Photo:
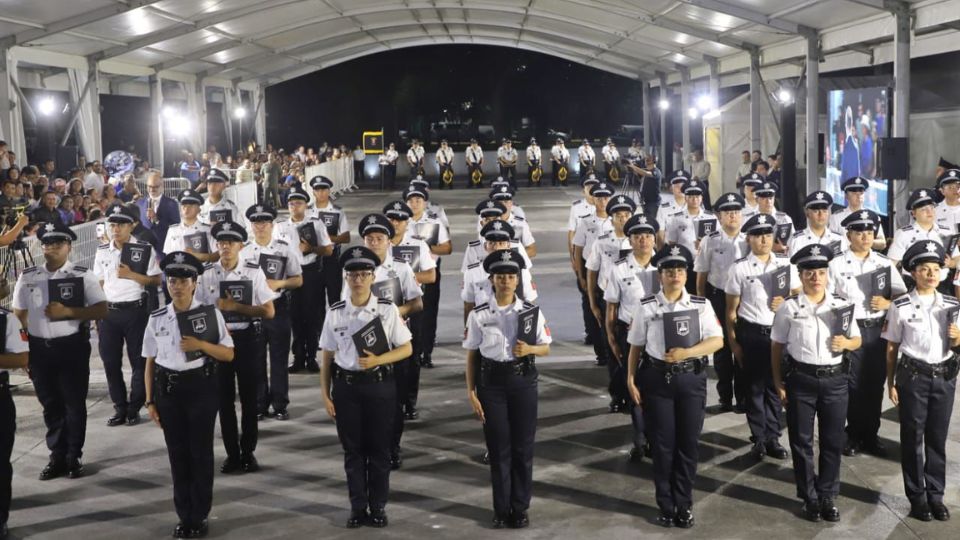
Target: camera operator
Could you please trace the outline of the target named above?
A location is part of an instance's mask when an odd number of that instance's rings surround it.
[[[629,158],[622,159],[628,170],[639,178],[639,182],[640,202],[643,209],[643,214],[652,219],[656,216],[660,201],[661,172],[656,166],[656,157],[648,153],[643,159],[643,167],[639,166],[639,162]]]
[[[29,218],[24,211],[29,202],[25,199],[16,197],[17,184],[17,180],[6,180],[3,184],[3,193],[0,197],[0,218],[3,222],[3,231],[0,235],[0,247],[6,246],[12,244],[18,237],[29,222]]]

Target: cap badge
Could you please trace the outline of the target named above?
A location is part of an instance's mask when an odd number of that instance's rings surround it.
[[[501,258],[502,262],[507,262],[511,261],[511,253],[510,251],[506,251],[502,253]]]
[[[368,224],[372,225],[377,223],[377,220],[375,216],[370,216],[368,219]]]
[[[818,192],[816,195],[816,199],[821,200],[825,199],[824,198],[824,193],[822,192]]]
[[[177,253],[174,257],[175,264],[176,263],[182,263],[186,260],[185,259],[184,255],[181,253]]]
[[[758,218],[758,223],[762,224],[766,224],[767,219],[766,215],[760,215]]]
[[[926,245],[926,248],[928,252],[936,252],[936,246],[938,245],[932,242],[928,242]]]
[[[56,226],[52,223],[47,223],[45,226],[45,230],[46,232],[50,232],[54,231],[55,227]]]
[[[225,223],[222,225],[222,229],[225,231],[229,231],[232,229],[232,225],[229,223]]]
[[[862,211],[860,215],[861,219],[869,219],[870,217],[870,216],[869,212],[865,211]]]
[[[351,253],[354,258],[360,258],[362,255],[362,251],[359,249],[354,249]]]
[[[677,246],[675,246],[671,249],[670,254],[673,256],[679,256],[680,254],[680,248]]]
[[[493,229],[498,231],[502,229],[502,222],[499,221],[495,221],[492,226]]]
[[[811,248],[810,253],[813,255],[818,256],[821,254],[821,250],[819,246],[813,246],[815,247]]]

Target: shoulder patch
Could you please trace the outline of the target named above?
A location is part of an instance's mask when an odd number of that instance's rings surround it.
[[[215,264],[216,263],[209,262],[204,264],[204,268],[205,270],[209,270],[213,268]]]
[[[720,231],[715,231],[707,235],[710,237],[715,238],[720,236]]]
[[[735,264],[741,262],[742,262],[746,260],[748,256],[745,256],[735,260]]]
[[[641,305],[643,305],[651,303],[656,302],[656,296],[654,295],[650,295],[641,299]]]
[[[85,266],[75,265],[74,268],[75,271],[80,272],[85,272],[90,271],[88,270],[90,269]]]
[[[151,312],[151,317],[155,317],[163,315],[167,310],[166,306],[158,309]]]
[[[949,295],[943,295],[943,299],[945,303],[952,305],[956,305],[960,304],[960,299],[959,301],[956,297]]]
[[[378,304],[384,305],[383,304],[389,305],[393,305],[393,303],[389,300],[382,298],[378,298]]]
[[[838,214],[846,210],[845,206],[840,208],[838,208],[833,211],[832,214]]]
[[[484,303],[474,307],[473,311],[480,311],[487,310],[489,309],[489,305],[488,303]]]
[[[793,238],[797,238],[802,236],[806,233],[806,229],[802,229],[804,230],[796,231],[794,232],[793,237]]]
[[[22,274],[27,274],[35,271],[39,268],[36,266],[32,266],[27,268],[22,271]]]
[[[473,240],[475,241],[471,241],[467,244],[470,246],[479,246],[481,245],[481,241],[479,240]]]
[[[278,240],[275,240],[278,245],[282,245],[285,246],[289,245],[286,241],[281,239],[276,239]]]
[[[701,296],[691,295],[690,298],[691,302],[701,304],[705,304],[706,302],[706,298]]]
[[[577,200],[572,203],[574,206],[579,205],[584,203],[585,202],[581,199]]]
[[[108,249],[109,247],[109,243],[103,243],[98,245],[98,249]]]
[[[913,225],[907,225],[898,229],[900,231],[909,231],[913,230]]]
[[[251,260],[247,260],[245,266],[248,268],[259,268],[259,264],[257,261],[250,259]]]
[[[899,307],[902,307],[910,304],[910,300],[909,295],[904,295],[894,301],[894,304]]]
[[[479,267],[482,263],[480,262],[475,262],[477,263],[470,264],[466,267],[469,269],[471,269]]]
[[[536,307],[535,305],[529,302],[524,300],[522,306],[523,304],[523,308],[527,309],[531,308]]]
[[[332,310],[340,309],[344,307],[346,305],[346,301],[341,300],[331,305],[330,308]]]

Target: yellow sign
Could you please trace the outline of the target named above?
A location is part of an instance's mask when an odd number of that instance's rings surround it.
[[[365,154],[383,154],[385,147],[383,139],[383,131],[365,131],[363,134],[363,149]]]

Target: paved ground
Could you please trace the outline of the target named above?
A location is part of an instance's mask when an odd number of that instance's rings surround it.
[[[247,476],[216,476],[210,536],[224,538],[367,538],[373,535],[415,539],[510,536],[517,538],[618,538],[675,535],[691,538],[738,538],[776,535],[785,538],[842,537],[857,538],[957,538],[957,524],[923,523],[904,518],[908,510],[899,471],[897,414],[888,402],[881,430],[892,451],[891,458],[844,458],[839,506],[844,516],[839,524],[813,524],[800,520],[790,462],[754,462],[746,458],[748,432],[743,415],[719,414],[709,406],[700,448],[700,468],[695,491],[697,527],[687,532],[657,528],[650,463],[627,464],[630,430],[628,416],[606,414],[605,369],[595,367],[582,339],[579,301],[565,251],[565,219],[576,190],[545,189],[519,192],[539,243],[534,273],[541,295],[540,303],[556,338],[550,357],[542,361],[532,527],[523,531],[494,531],[487,528],[491,513],[489,473],[476,459],[481,452],[481,430],[465,399],[462,374],[464,361],[458,340],[462,334],[458,252],[444,260],[442,307],[435,369],[423,372],[421,420],[410,424],[404,439],[405,464],[391,479],[390,528],[380,532],[343,528],[349,509],[340,448],[333,425],[319,402],[319,385],[315,376],[292,376],[291,421],[263,421],[258,455],[263,471]],[[168,535],[175,518],[169,468],[160,430],[152,425],[106,428],[104,422],[112,410],[99,360],[94,358],[85,462],[90,475],[81,480],[36,481],[47,458],[39,406],[30,386],[22,386],[14,393],[20,422],[14,454],[14,501],[10,524],[13,538],[158,538]],[[475,235],[473,209],[482,192],[459,190],[434,194],[451,216],[456,253]],[[960,514],[960,415],[955,414],[948,449],[949,461],[947,502]],[[351,194],[342,200],[354,224],[362,213],[380,209],[395,194],[369,193]],[[711,383],[709,404],[717,404]],[[218,462],[224,456],[218,444]]]

